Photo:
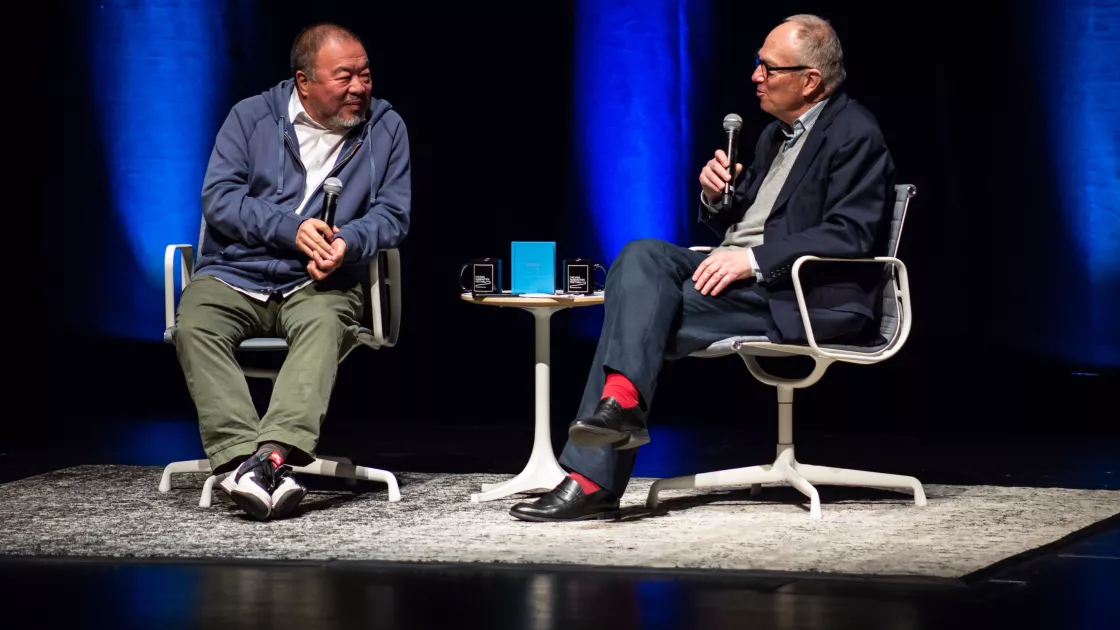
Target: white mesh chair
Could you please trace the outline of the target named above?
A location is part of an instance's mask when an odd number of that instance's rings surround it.
[[[362,345],[377,349],[395,345],[399,331],[401,311],[399,250],[391,249],[381,252],[369,262],[370,298],[368,302],[370,315],[369,328],[359,325],[351,326],[348,332]],[[353,465],[348,458],[320,456],[307,466],[292,467],[294,472],[350,479],[352,484],[358,479],[387,483],[388,488],[388,501],[395,502],[400,500],[399,486],[394,475],[389,471]],[[166,246],[164,259],[165,285],[165,325],[164,342],[173,344],[176,296],[174,277],[176,256],[180,259],[180,294],[193,276],[194,246],[180,244]],[[203,459],[170,463],[165,467],[159,485],[159,492],[168,492],[171,488],[171,476],[176,473],[203,473],[211,471],[209,460]],[[250,338],[241,343],[238,350],[243,351],[282,353],[287,351],[287,342],[280,338]],[[274,385],[279,370],[241,366],[246,377],[269,379]],[[199,502],[199,507],[210,507],[214,483],[224,476],[210,475],[205,482]],[[345,359],[347,353],[338,360]]]
[[[914,477],[801,464],[794,456],[792,405],[794,390],[811,386],[819,381],[829,366],[836,361],[867,365],[890,359],[901,349],[909,335],[911,324],[910,296],[906,267],[896,256],[909,200],[917,194],[914,185],[897,185],[887,256],[868,259],[838,259],[801,256],[792,266],[792,279],[809,345],[774,344],[764,337],[735,337],[723,340],[691,355],[695,357],[713,357],[737,354],[742,358],[751,374],[762,383],[776,387],[778,399],[778,440],[776,461],[768,464],[659,480],[653,484],[647,497],[647,508],[657,508],[660,493],[666,490],[750,485],[752,496],[759,494],[762,483],[788,483],[811,499],[810,518],[821,519],[819,495],[813,484],[836,485],[911,490],[917,506],[927,505],[922,484]],[[802,265],[817,262],[884,265],[885,282],[878,344],[873,346],[823,345],[816,342],[807,311],[799,274]],[[756,359],[760,357],[810,356],[814,362],[814,368],[808,376],[798,379],[776,377],[763,370]],[[698,247],[693,249],[703,251],[712,249]]]

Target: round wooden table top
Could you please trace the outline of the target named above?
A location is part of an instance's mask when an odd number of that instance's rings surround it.
[[[590,295],[556,294],[551,296],[542,294],[512,295],[506,292],[501,295],[481,295],[477,297],[468,292],[461,294],[461,299],[467,302],[495,306],[522,307],[572,307],[598,305],[604,303],[604,296],[601,291]]]

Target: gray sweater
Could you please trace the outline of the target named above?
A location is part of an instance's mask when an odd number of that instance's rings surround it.
[[[763,244],[763,231],[765,222],[796,160],[804,141],[798,139],[790,149],[778,152],[759,189],[757,196],[740,221],[728,228],[720,248],[745,248]]]

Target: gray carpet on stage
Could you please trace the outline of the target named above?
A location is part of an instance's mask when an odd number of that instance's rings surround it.
[[[624,498],[625,512],[621,520],[558,524],[529,524],[511,518],[507,512],[514,499],[472,505],[468,497],[480,484],[504,480],[502,475],[398,474],[403,500],[389,504],[383,484],[360,484],[354,493],[333,479],[308,495],[298,516],[281,521],[249,521],[220,490],[211,509],[196,506],[204,475],[176,475],[171,493],[157,492],[160,467],[85,466],[66,469],[0,485],[0,554],[15,555],[407,561],[449,563],[559,564],[778,571],[957,578],[1052,542],[1120,513],[1120,491],[927,485],[928,507],[916,508],[907,494],[821,486],[823,521],[810,521],[803,497],[787,487],[767,488],[755,499],[744,490],[666,491],[661,509],[651,514],[642,507],[651,479],[636,479]]]

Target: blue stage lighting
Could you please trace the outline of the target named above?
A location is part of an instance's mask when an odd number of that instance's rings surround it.
[[[635,238],[655,237],[683,244],[695,211],[691,198],[698,198],[699,190],[689,164],[689,108],[690,82],[689,27],[704,4],[682,0],[650,0],[623,2],[579,1],[576,11],[575,126],[578,167],[583,193],[581,200],[598,258],[611,263],[625,244]]]
[[[1039,72],[1060,72],[1060,83],[1044,82],[1045,89],[1057,96],[1049,102],[1057,154],[1052,163],[1058,166],[1055,176],[1060,187],[1062,210],[1073,237],[1080,268],[1087,277],[1079,279],[1088,293],[1072,300],[1066,308],[1074,309],[1062,348],[1068,359],[1087,365],[1120,366],[1120,100],[1120,65],[1120,0],[1049,0],[1043,22],[1058,29],[1057,41],[1046,42],[1045,51],[1047,64]]]
[[[218,1],[107,0],[91,7],[87,19],[89,53],[85,60],[91,76],[95,77],[94,102],[100,121],[110,199],[131,253],[131,269],[103,269],[106,283],[130,283],[131,287],[113,286],[111,304],[102,307],[98,314],[101,331],[130,338],[159,340],[162,330],[162,256],[166,244],[197,242],[201,217],[201,185],[215,133],[225,112],[220,101],[225,93],[226,50],[223,17],[227,3]]]

